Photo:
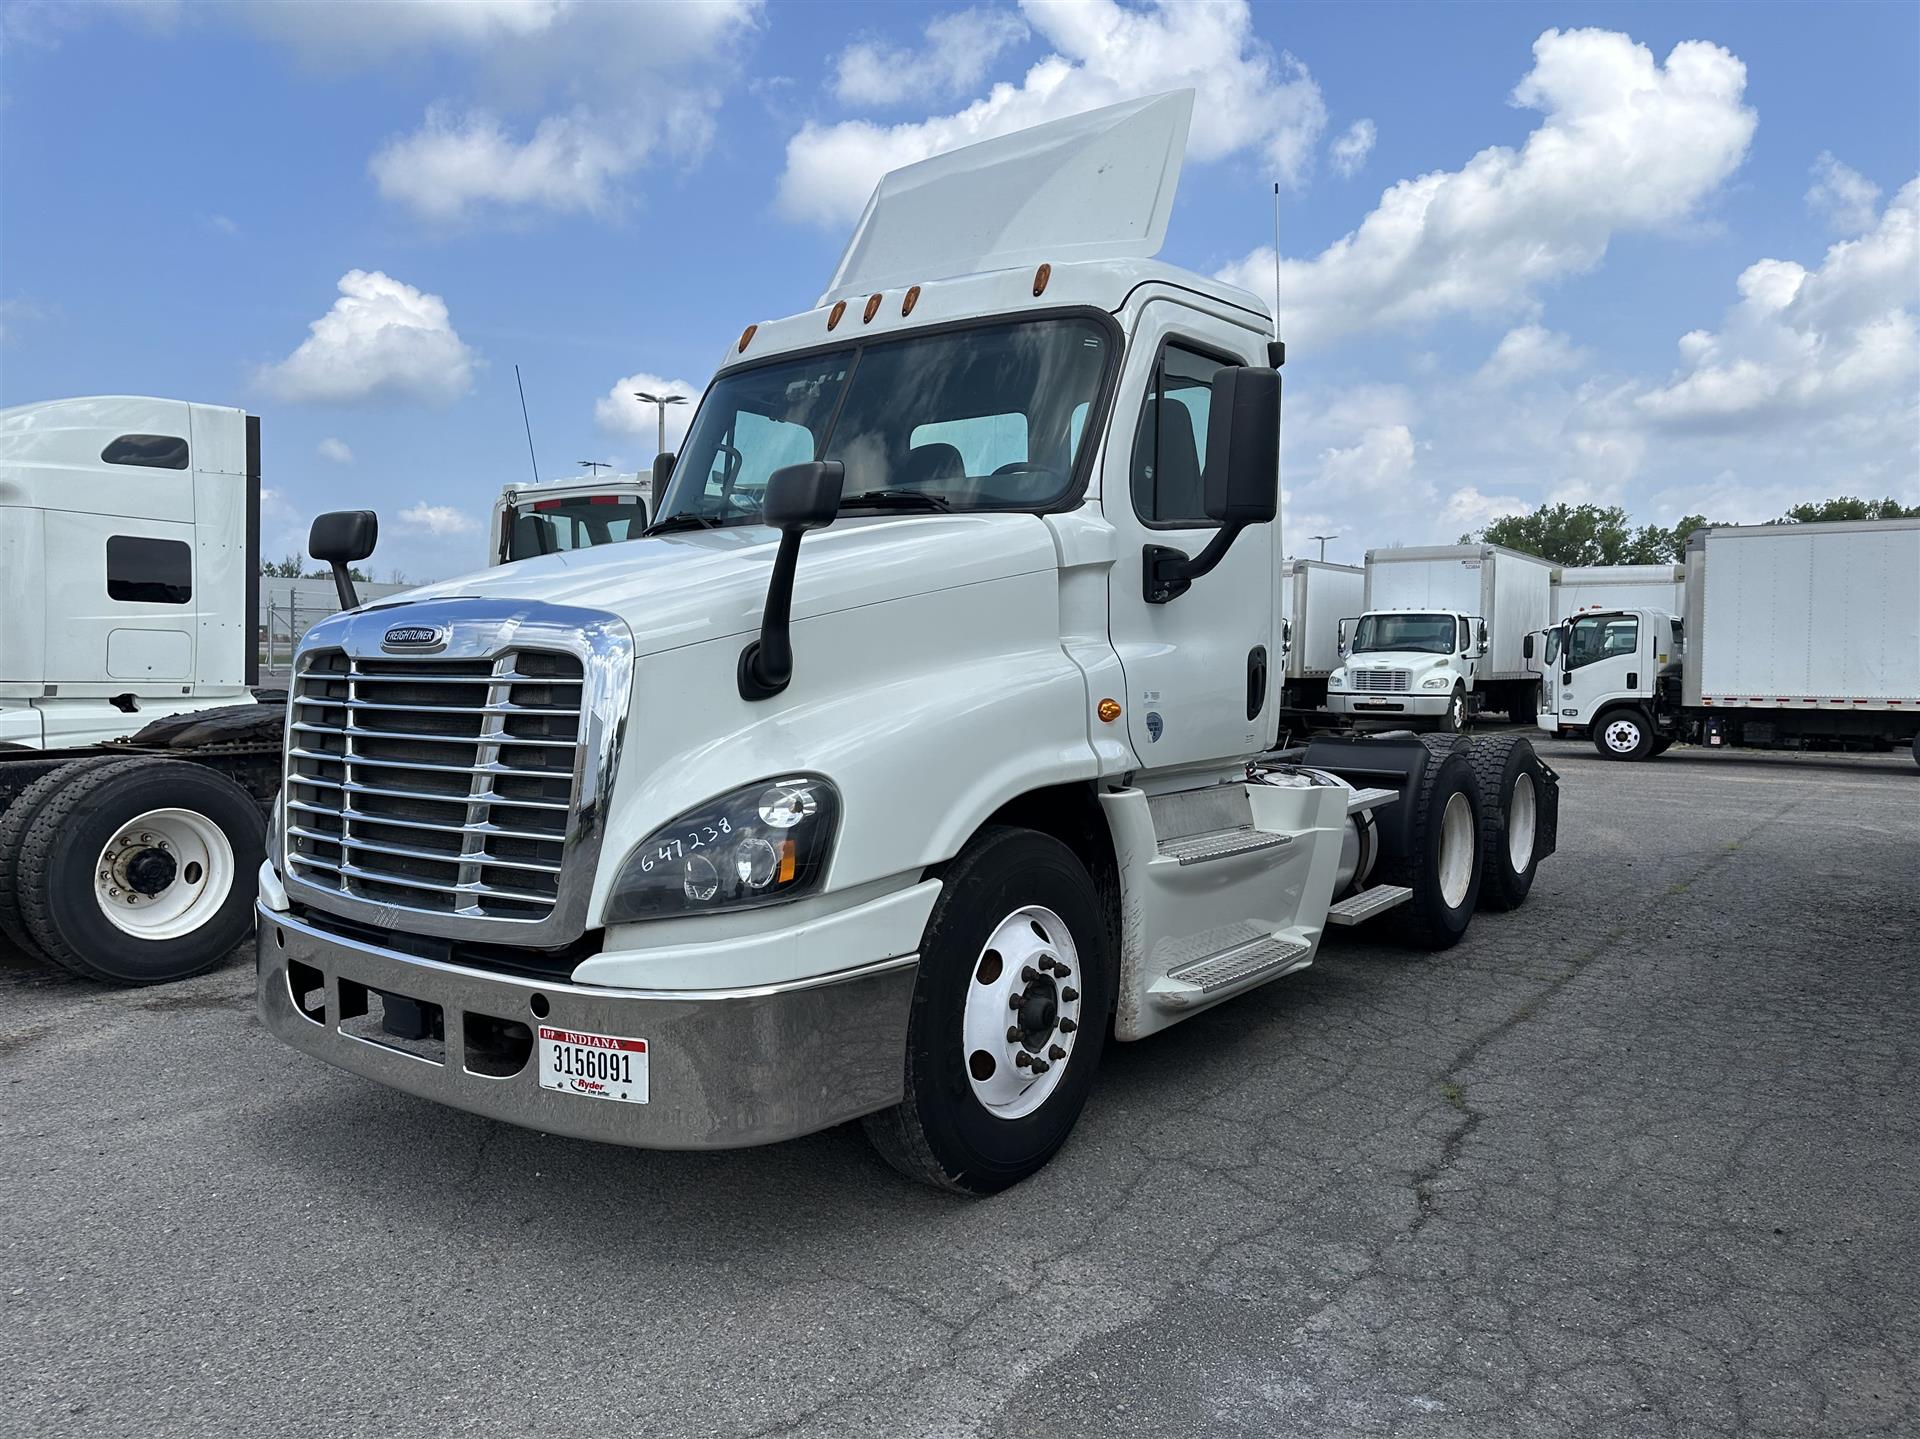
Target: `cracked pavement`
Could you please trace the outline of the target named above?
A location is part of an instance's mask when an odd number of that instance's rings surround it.
[[[252,1019],[250,963],[160,991],[105,991],[0,953],[0,1434],[383,1435],[614,1429],[650,1435],[1526,1435],[1851,1435],[1920,1433],[1920,777],[1907,757],[1813,758],[1676,751],[1656,763],[1621,766],[1549,741],[1564,787],[1560,848],[1518,914],[1479,916],[1463,946],[1435,957],[1382,946],[1365,928],[1336,936],[1315,966],[1137,1045],[1113,1046],[1077,1134],[1046,1172],[994,1201],[968,1202],[911,1186],[870,1155],[855,1125],[768,1149],[705,1155],[625,1151],[518,1131],[382,1089],[279,1046]]]

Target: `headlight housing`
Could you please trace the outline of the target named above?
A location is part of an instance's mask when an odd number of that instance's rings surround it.
[[[1429,677],[1422,681],[1422,688],[1431,690],[1449,688],[1451,684],[1451,678],[1447,675],[1442,674]]]
[[[1329,677],[1328,684],[1330,689],[1343,689],[1346,685],[1346,672],[1343,668],[1334,670]]]
[[[619,923],[740,909],[787,901],[815,891],[823,881],[837,827],[840,803],[836,788],[821,776],[801,775],[760,781],[737,789],[685,813],[653,833],[629,854],[613,886],[604,921]]]

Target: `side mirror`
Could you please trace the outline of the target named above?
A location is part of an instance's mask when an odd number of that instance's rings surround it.
[[[1294,629],[1293,622],[1290,618],[1282,619],[1281,630],[1281,654],[1283,658],[1290,656],[1293,644]]]
[[[1489,633],[1487,625],[1484,619],[1475,620],[1476,656],[1481,657],[1485,656],[1489,648]]]
[[[791,681],[790,611],[799,544],[804,532],[831,524],[838,514],[844,483],[844,464],[839,461],[816,461],[780,468],[769,477],[763,501],[764,520],[782,531],[764,608],[761,635],[742,649],[737,668],[737,687],[743,700],[768,699],[782,692]]]
[[[675,452],[664,451],[657,454],[652,464],[652,507],[657,514],[676,462]]]
[[[1343,657],[1347,656],[1349,644],[1348,633],[1350,620],[1346,619],[1340,619],[1337,625],[1337,651]]]
[[[1523,636],[1522,647],[1523,659],[1532,660],[1535,654],[1535,639],[1533,633],[1529,633]]]
[[[330,565],[342,609],[356,608],[360,603],[347,567],[370,556],[375,549],[378,529],[377,514],[371,510],[326,512],[314,519],[309,536],[309,552],[312,557]]]
[[[1228,366],[1216,371],[1212,384],[1202,488],[1205,513],[1222,526],[1199,555],[1191,558],[1171,547],[1150,545],[1143,548],[1143,590],[1146,603],[1161,605],[1186,592],[1192,581],[1215,569],[1244,527],[1273,521],[1278,514],[1281,381],[1278,372],[1264,367]]]

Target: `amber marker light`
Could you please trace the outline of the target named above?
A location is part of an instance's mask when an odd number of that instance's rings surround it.
[[[738,342],[737,351],[743,354],[757,332],[757,324],[750,324],[744,329]]]
[[[1119,718],[1122,712],[1122,707],[1117,701],[1111,698],[1104,698],[1098,702],[1097,710],[1098,716],[1103,723],[1113,723]]]
[[[835,329],[844,315],[846,308],[846,302],[842,300],[836,302],[830,311],[826,327],[831,331]]]
[[[882,301],[882,295],[876,292],[869,299],[865,307],[863,317],[863,323],[871,323],[880,308]]]
[[[907,290],[903,299],[901,313],[903,318],[910,316],[918,301],[921,291],[921,286],[914,285]]]
[[[796,874],[796,846],[793,840],[787,839],[781,842],[777,876],[777,882],[781,884],[790,883]]]
[[[1049,263],[1042,263],[1035,272],[1032,290],[1033,297],[1040,297],[1048,286],[1051,274],[1051,267]]]

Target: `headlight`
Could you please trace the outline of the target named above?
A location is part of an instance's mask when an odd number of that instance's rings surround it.
[[[1451,679],[1448,675],[1443,674],[1430,677],[1422,681],[1422,689],[1442,689],[1449,688],[1451,684]]]
[[[1329,677],[1328,683],[1330,689],[1340,689],[1346,687],[1346,672],[1342,669],[1336,669]]]
[[[831,783],[817,776],[801,775],[747,785],[684,814],[651,835],[630,853],[614,885],[605,918],[608,924],[752,907],[796,898],[817,889],[824,875],[838,821],[839,796]]]

